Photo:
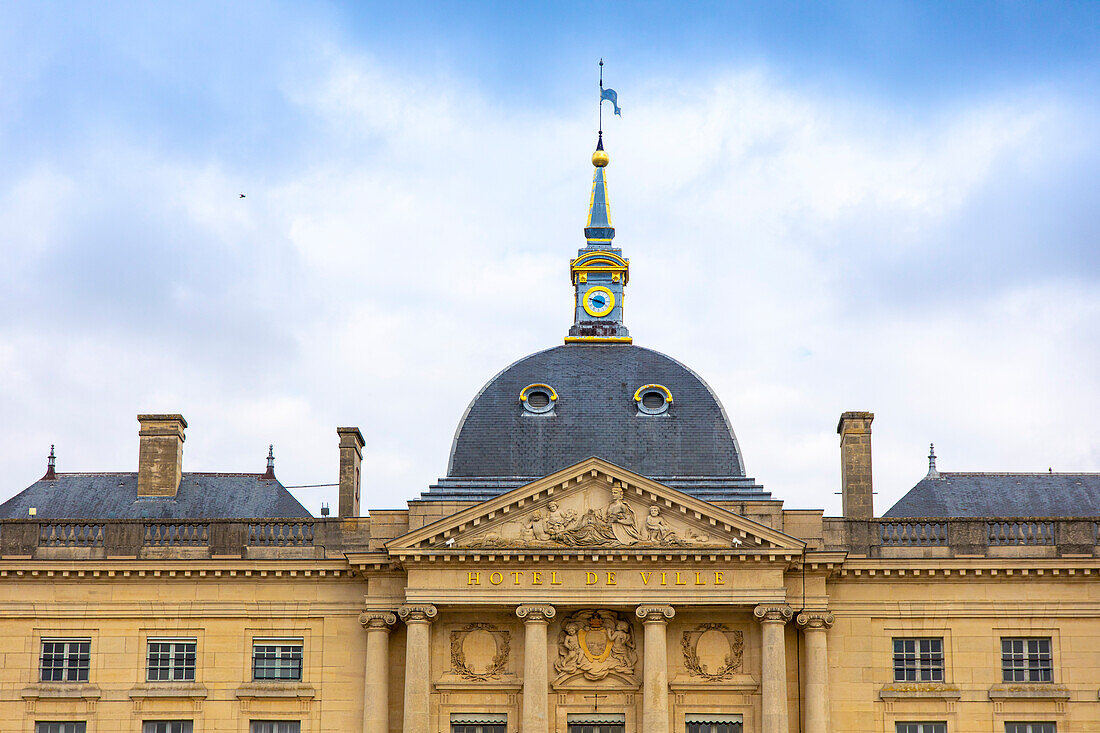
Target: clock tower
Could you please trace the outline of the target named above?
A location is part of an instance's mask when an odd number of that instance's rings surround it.
[[[631,343],[629,332],[623,322],[624,289],[629,277],[629,261],[622,257],[622,251],[613,246],[615,231],[611,224],[605,170],[609,162],[600,134],[592,160],[595,170],[587,222],[584,231],[587,242],[570,264],[570,272],[575,291],[575,321],[566,338],[565,343]]]

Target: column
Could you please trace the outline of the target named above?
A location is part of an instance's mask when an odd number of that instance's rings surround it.
[[[806,611],[798,615],[796,622],[802,628],[805,642],[805,733],[827,733],[829,726],[829,711],[827,693],[827,672],[828,668],[826,640],[826,631],[833,625],[834,617],[825,611]]]
[[[636,608],[636,616],[643,620],[644,630],[643,692],[643,709],[641,733],[670,733],[669,724],[667,649],[667,623],[676,613],[670,605],[644,605]]]
[[[437,614],[436,606],[429,604],[411,604],[400,607],[398,614],[406,625],[406,654],[403,733],[429,733],[430,673],[430,624]]]
[[[785,604],[758,605],[754,610],[754,614],[761,624],[762,630],[762,678],[761,682],[762,710],[761,733],[788,733],[788,711],[784,632],[785,625],[793,616],[792,610]]]
[[[516,610],[517,616],[524,621],[524,664],[521,733],[548,733],[548,699],[549,691],[547,650],[548,646],[547,629],[549,620],[555,616],[556,610],[552,605],[538,604],[536,605],[521,605]]]
[[[367,610],[360,615],[359,621],[366,631],[367,639],[363,700],[364,705],[362,733],[388,733],[389,725],[388,707],[389,643],[390,627],[396,623],[398,617],[390,610]]]

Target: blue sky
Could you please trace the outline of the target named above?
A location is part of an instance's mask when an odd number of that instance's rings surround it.
[[[191,422],[184,465],[191,470],[261,470],[269,441],[285,484],[325,483],[336,478],[335,425],[358,424],[367,436],[366,503],[396,507],[443,473],[453,427],[478,387],[509,361],[561,341],[571,313],[566,260],[580,244],[595,119],[596,60],[606,58],[606,83],[619,91],[624,116],[606,120],[614,224],[633,269],[626,317],[638,343],[670,353],[698,370],[725,401],[752,474],[787,504],[838,510],[835,420],[843,409],[875,410],[876,485],[882,510],[921,477],[927,443],[935,440],[945,470],[1100,470],[1100,216],[1100,7],[1093,3],[771,3],[346,4],[6,4],[0,31],[0,299],[0,500],[38,477],[50,442],[58,444],[60,470],[130,470],[136,461],[136,412],[179,411]],[[323,489],[298,493],[312,511],[334,494]]]

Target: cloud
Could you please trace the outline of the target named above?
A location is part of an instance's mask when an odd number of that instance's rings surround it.
[[[566,262],[580,244],[591,169],[590,99],[548,114],[511,109],[465,80],[404,72],[331,37],[317,36],[262,80],[282,95],[278,112],[298,121],[293,135],[267,138],[272,153],[296,163],[254,171],[243,158],[154,142],[126,130],[0,176],[0,220],[10,222],[0,335],[2,433],[0,499],[40,476],[48,443],[59,443],[61,470],[133,469],[137,411],[183,411],[191,423],[184,464],[192,470],[262,470],[267,443],[275,442],[278,474],[289,485],[336,480],[336,425],[360,425],[367,438],[364,490],[367,506],[398,507],[444,472],[453,430],[467,403],[489,377],[523,354],[561,342],[572,316]],[[1078,239],[1090,226],[1062,226],[1062,240],[1017,237],[1011,261],[967,275],[1004,243],[982,232],[1030,231],[1029,222],[1047,213],[1016,205],[1033,191],[1063,219],[1090,220],[1086,194],[1058,196],[1060,172],[1094,177],[1097,146],[1090,113],[1045,89],[985,95],[917,117],[875,98],[835,98],[785,82],[760,67],[720,70],[696,84],[653,78],[631,91],[625,117],[607,121],[613,223],[633,269],[626,306],[636,343],[664,350],[702,373],[726,404],[753,475],[787,505],[839,510],[836,418],[846,408],[876,411],[875,469],[881,509],[922,476],[927,442],[936,440],[942,469],[1098,469],[1097,417],[1082,407],[1100,401],[1096,363],[1100,298],[1095,257]],[[315,514],[322,499],[336,506],[334,488],[299,491]],[[1047,259],[1062,266],[1031,269]]]

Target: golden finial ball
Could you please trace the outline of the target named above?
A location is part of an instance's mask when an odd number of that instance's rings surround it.
[[[609,157],[605,150],[596,150],[592,156],[592,164],[596,167],[606,167],[609,162]]]

